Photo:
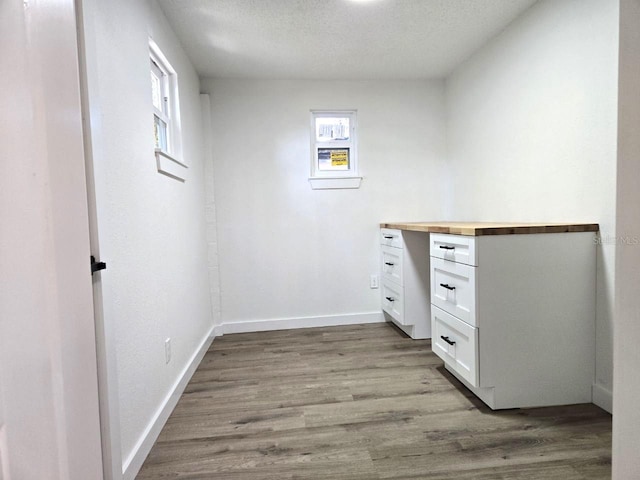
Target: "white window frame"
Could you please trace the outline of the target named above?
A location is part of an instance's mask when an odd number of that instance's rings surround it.
[[[164,140],[165,146],[155,144],[156,147],[164,152],[169,153],[169,147],[173,142],[173,133],[171,130],[171,113],[169,81],[169,75],[162,63],[152,51],[150,52],[151,72],[159,79],[160,91],[160,96],[161,110],[153,103],[153,115],[166,124],[166,130],[164,133]],[[155,117],[154,122],[155,125]]]
[[[155,117],[160,118],[167,125],[166,132],[166,148],[158,148],[154,142],[156,162],[158,171],[170,177],[183,181],[185,180],[185,170],[187,166],[182,160],[182,136],[179,101],[178,80],[176,71],[171,65],[159,47],[153,40],[149,38],[150,71],[161,75],[162,108],[158,109],[150,98],[153,113],[152,120],[152,130],[154,127]]]
[[[312,189],[359,188],[362,177],[358,173],[357,132],[357,110],[353,109],[346,110],[311,110],[310,121],[311,159],[311,175],[309,179]],[[349,140],[342,140],[318,141],[316,134],[316,118],[334,117],[349,118]],[[349,168],[345,170],[320,170],[319,166],[318,151],[324,148],[349,148]]]

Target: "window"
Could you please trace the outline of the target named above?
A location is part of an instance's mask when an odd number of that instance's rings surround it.
[[[154,114],[154,130],[155,148],[162,150],[164,152],[168,153],[170,116],[169,101],[169,87],[168,89],[169,77],[168,72],[162,68],[161,63],[152,52],[151,57],[151,77],[152,99]]]
[[[149,39],[150,53],[150,75],[153,135],[157,166],[159,172],[183,181],[184,175],[183,171],[186,167],[180,160],[182,153],[180,115],[178,92],[177,74],[154,41]]]
[[[357,163],[356,120],[356,110],[319,111],[314,109],[311,113],[311,176],[310,181],[313,188],[359,188],[361,177],[358,176]]]

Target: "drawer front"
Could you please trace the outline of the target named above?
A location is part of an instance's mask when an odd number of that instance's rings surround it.
[[[380,235],[381,233],[381,245],[389,246],[397,248],[403,248],[402,232],[400,230],[392,229],[381,228]]]
[[[438,258],[431,258],[431,303],[473,326],[477,326],[476,315],[476,294],[475,267]]]
[[[401,249],[381,245],[382,253],[381,259],[382,263],[381,268],[383,279],[390,280],[402,286],[403,285],[403,250]]]
[[[432,337],[432,350],[437,355],[463,378],[475,387],[479,386],[478,338],[478,329],[469,325],[434,306],[431,315]]]
[[[391,282],[383,280],[382,285],[382,309],[395,319],[400,324],[405,325],[404,314],[404,302],[403,295],[404,297],[403,287]]]
[[[466,264],[468,265],[477,266],[476,240],[475,237],[467,236],[443,234],[430,234],[430,256]]]

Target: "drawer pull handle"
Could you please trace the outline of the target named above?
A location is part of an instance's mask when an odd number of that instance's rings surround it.
[[[441,249],[448,250],[454,250],[455,248],[454,246],[442,245],[438,247]]]
[[[387,296],[385,297],[389,302],[393,302],[396,300],[392,297]]]
[[[384,238],[387,239],[393,239],[394,237],[392,236],[384,235]]]
[[[390,262],[385,262],[385,265],[392,266],[396,265],[395,264]]]
[[[454,346],[456,342],[455,341],[451,341],[449,337],[445,336],[441,336],[442,341],[443,340],[450,345]]]
[[[448,285],[449,284],[440,283],[440,286],[448,290],[455,290],[456,288],[456,287]]]

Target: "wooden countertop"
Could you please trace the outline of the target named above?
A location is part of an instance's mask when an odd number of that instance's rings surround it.
[[[474,236],[497,235],[520,234],[557,233],[572,232],[596,232],[600,229],[598,224],[576,223],[502,223],[480,222],[388,222],[379,224],[382,228],[386,228],[413,231]]]

